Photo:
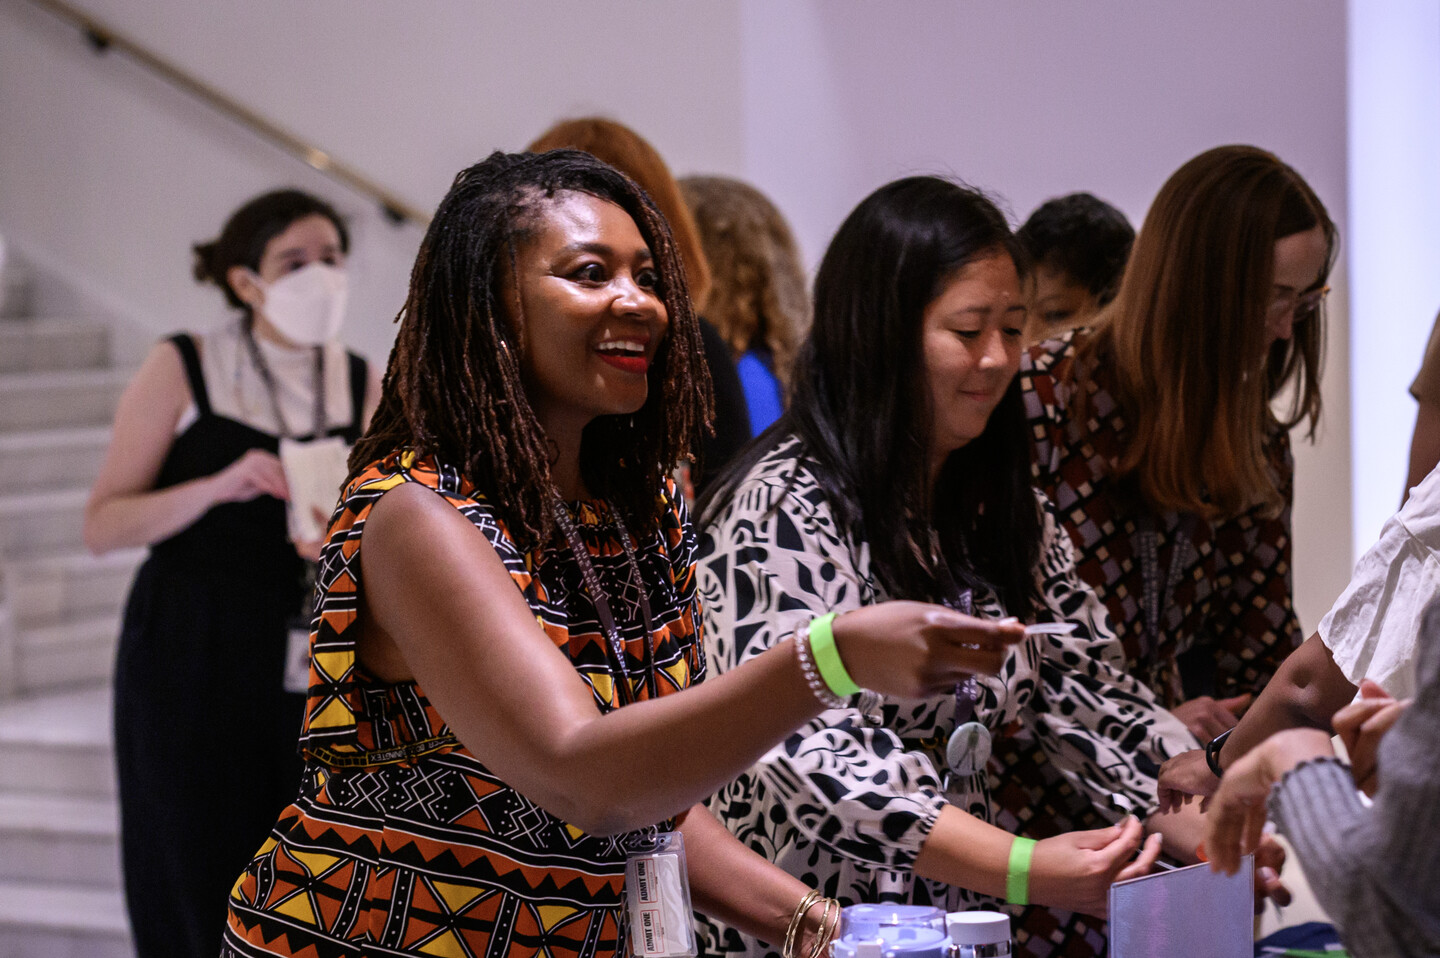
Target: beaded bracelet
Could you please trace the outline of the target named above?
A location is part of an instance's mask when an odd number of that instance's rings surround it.
[[[831,692],[841,698],[852,696],[861,691],[844,666],[835,643],[832,624],[837,614],[832,612],[818,617],[810,623],[808,632],[810,649],[820,675]]]
[[[829,689],[820,674],[812,654],[809,624],[797,628],[793,641],[797,659],[806,682],[812,693],[827,709],[844,708],[845,701]]]

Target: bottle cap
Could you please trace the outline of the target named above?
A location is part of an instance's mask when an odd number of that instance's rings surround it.
[[[986,945],[1010,942],[1011,932],[1009,915],[992,911],[950,912],[946,917],[947,930],[952,941],[959,945]]]
[[[943,934],[945,927],[945,913],[940,909],[929,906],[863,903],[842,908],[839,937],[852,937],[856,939],[875,938],[881,927],[896,927],[913,926],[933,928]]]

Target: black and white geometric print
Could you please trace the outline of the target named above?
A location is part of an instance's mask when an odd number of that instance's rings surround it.
[[[776,747],[712,799],[711,808],[743,842],[812,886],[846,903],[882,901],[934,904],[951,909],[995,904],[984,896],[914,876],[912,866],[943,806],[951,803],[989,822],[995,819],[989,792],[1004,780],[1006,769],[991,767],[985,775],[961,779],[946,770],[943,745],[956,724],[954,696],[909,701],[862,691],[846,708],[827,711]],[[1033,733],[1066,779],[1114,819],[1107,796],[1121,791],[1141,810],[1153,808],[1157,764],[1194,741],[1145,688],[1123,671],[1124,654],[1095,595],[1075,575],[1070,543],[1047,509],[1041,560],[1035,571],[1046,616],[1078,625],[1069,636],[1033,636],[1012,650],[999,677],[982,677],[975,716],[998,737],[1017,727]],[[758,463],[717,518],[700,533],[697,571],[710,666],[721,673],[783,641],[817,614],[853,609],[888,598],[873,579],[866,544],[852,542],[839,527],[796,441],[791,439]],[[715,923],[704,928],[708,954],[777,955],[778,942],[769,947]],[[992,619],[1007,615],[995,595],[976,594],[976,615]]]

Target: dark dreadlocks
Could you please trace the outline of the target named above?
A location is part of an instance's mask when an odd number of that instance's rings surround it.
[[[711,413],[711,389],[702,357],[700,334],[669,228],[648,197],[632,180],[589,154],[571,149],[535,154],[494,154],[459,174],[438,209],[418,252],[376,414],[349,458],[352,478],[374,461],[408,448],[458,468],[505,517],[511,535],[523,549],[543,544],[553,535],[551,448],[522,385],[523,318],[506,307],[505,282],[519,246],[531,236],[544,204],[561,191],[583,192],[618,205],[632,217],[652,253],[660,278],[657,291],[668,313],[669,330],[650,368],[648,398],[637,414],[599,416],[583,430],[580,472],[591,494],[612,501],[633,530],[652,530],[657,522],[657,493],[666,475],[685,455]]]

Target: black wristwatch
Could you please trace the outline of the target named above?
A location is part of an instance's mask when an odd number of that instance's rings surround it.
[[[1225,742],[1234,729],[1230,728],[1218,735],[1208,742],[1205,747],[1205,756],[1208,767],[1217,778],[1223,777],[1224,771],[1219,762],[1219,754]]]

